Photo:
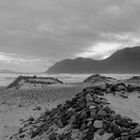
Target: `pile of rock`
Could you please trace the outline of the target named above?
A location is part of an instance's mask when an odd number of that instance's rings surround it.
[[[124,98],[128,98],[127,94],[128,96],[128,93],[135,91],[140,91],[140,87],[134,86],[129,84],[127,85],[123,83],[109,84],[107,82],[106,87],[106,93],[112,93],[113,95],[117,95],[117,94]]]
[[[97,74],[93,75],[92,75],[84,80],[83,83],[95,83],[93,84],[98,83],[100,83],[113,82],[117,80],[114,78],[104,76]]]
[[[130,78],[125,80],[126,82],[131,83],[140,83],[140,76],[132,76],[134,77],[130,77]]]
[[[140,76],[134,76],[129,79],[131,80],[140,80]]]
[[[43,114],[37,119],[36,120],[32,118],[28,120],[24,127],[19,130],[18,134],[13,135],[10,139],[13,140],[26,139],[31,140],[29,139],[50,140],[134,140],[138,138],[140,138],[140,125],[137,123],[132,121],[130,118],[121,116],[121,115],[115,113],[109,106],[109,104],[106,99],[101,96],[105,90],[105,89],[98,87],[91,87],[89,88],[85,88],[82,92],[77,94],[72,100],[68,100],[64,105],[59,105],[55,108],[49,111],[47,111]],[[121,85],[119,85],[118,87],[122,89]]]
[[[140,87],[135,86],[128,84],[128,85],[124,83],[114,83],[112,84],[106,83],[104,84],[99,86],[89,87],[87,89],[92,91],[92,90],[98,95],[102,95],[110,93],[110,94],[122,96],[120,97],[124,98],[128,98],[128,93],[130,93],[134,91],[140,91]]]

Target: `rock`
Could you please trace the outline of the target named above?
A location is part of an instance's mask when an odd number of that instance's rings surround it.
[[[134,129],[133,130],[132,129],[130,133],[134,135],[135,134],[140,133],[140,126],[138,126]]]
[[[99,110],[97,113],[98,116],[101,117],[106,117],[107,115],[106,111],[104,110]]]
[[[90,113],[90,117],[96,119],[97,117],[97,115],[95,110],[91,110]]]
[[[115,111],[112,111],[110,107],[106,105],[106,106],[103,107],[104,110],[108,113],[113,113]]]
[[[22,128],[20,128],[18,133],[20,134],[24,132]]]
[[[100,135],[96,132],[93,139],[91,140],[114,140],[114,138],[113,134],[109,133],[105,133],[102,135]]]
[[[83,119],[87,118],[87,114],[86,111],[81,111],[79,118],[79,119]]]
[[[125,99],[129,97],[123,93],[121,93],[120,96]]]
[[[110,127],[110,122],[104,122],[103,124],[103,128],[107,133],[107,131]]]
[[[62,116],[61,120],[64,126],[67,125],[67,116],[63,117]]]
[[[17,134],[13,134],[15,135],[10,136],[9,140],[18,140],[18,138]]]
[[[135,136],[131,134],[130,136],[130,140],[136,140]]]
[[[122,135],[120,136],[128,136],[129,134],[129,132],[125,132],[120,134]]]
[[[80,131],[84,131],[86,128],[87,127],[85,123],[83,123],[80,128]]]
[[[32,139],[38,135],[35,131],[32,131],[31,134],[31,139]]]
[[[72,125],[67,125],[63,130],[63,134],[65,135],[66,134],[70,134],[72,130]]]
[[[38,110],[38,111],[42,109],[41,106],[35,106],[37,107],[33,109],[34,111],[37,110]]]
[[[118,137],[113,140],[121,140],[121,137]]]
[[[46,131],[49,129],[48,123],[44,123],[42,126],[43,130]]]
[[[19,138],[24,138],[25,136],[25,134],[21,135],[20,134]]]
[[[109,87],[108,89],[107,87],[106,92],[106,93],[110,93],[111,92]]]
[[[87,127],[90,127],[92,125],[92,121],[90,121],[87,123]]]
[[[140,133],[138,133],[136,134],[135,135],[136,138],[140,138]]]
[[[57,140],[56,134],[57,135],[56,133],[51,133],[49,136],[49,140]]]
[[[89,107],[90,110],[93,110],[97,107],[92,105],[90,106]]]
[[[88,131],[85,137],[84,138],[84,139],[91,140],[92,140],[93,136],[94,138],[94,133],[92,131]]]
[[[103,101],[101,102],[105,104],[107,103],[107,99],[103,98],[99,100]]]
[[[34,121],[35,120],[32,116],[31,118],[30,116],[29,121]]]
[[[80,108],[81,109],[85,108],[86,106],[86,102],[84,101],[82,101],[78,103],[78,105]]]
[[[128,135],[123,135],[125,136],[121,136],[121,140],[129,140],[130,136]]]
[[[83,134],[87,134],[87,133],[89,130],[89,128],[88,128],[84,130],[83,133]]]
[[[98,105],[92,102],[88,102],[87,105],[87,107],[93,106],[97,106]]]
[[[77,140],[78,140],[79,136],[80,138],[80,133],[79,129],[73,129],[71,135],[72,135],[72,139]]]
[[[99,129],[97,132],[100,136],[104,134],[105,133],[104,129]]]
[[[77,119],[75,123],[73,123],[73,128],[76,129],[80,129],[82,122],[80,119]]]
[[[61,120],[59,118],[58,122],[57,122],[59,127],[61,128],[65,127],[64,126]]]
[[[94,127],[98,129],[101,128],[103,128],[103,121],[99,120],[95,120],[94,123]]]
[[[120,132],[122,133],[129,132],[129,130],[128,129],[124,127],[120,127]]]
[[[86,98],[86,102],[90,102],[94,100],[93,99],[90,94],[87,94]]]
[[[74,115],[76,112],[74,109],[70,108],[69,108],[67,112],[67,115],[70,116]]]
[[[116,125],[118,124],[113,123],[112,125],[111,123],[113,133],[115,137],[120,137],[121,135],[120,126]]]
[[[72,116],[69,121],[70,126],[71,125],[75,123],[76,121],[76,117],[74,116]]]
[[[127,118],[121,118],[123,117],[120,118],[117,120],[118,124],[122,127],[129,127],[129,125],[130,127],[129,122]]]
[[[117,90],[119,91],[123,91],[121,90],[126,91],[127,90],[125,86],[123,85],[118,85]]]
[[[135,87],[129,84],[128,83],[127,90],[129,92],[131,92],[135,90]]]
[[[39,135],[41,135],[42,134],[44,130],[43,130],[42,126],[38,126],[36,130],[36,134]]]
[[[23,107],[23,105],[19,104],[18,107]]]
[[[130,128],[133,129],[134,129],[139,126],[139,124],[135,122],[131,122],[130,124]]]

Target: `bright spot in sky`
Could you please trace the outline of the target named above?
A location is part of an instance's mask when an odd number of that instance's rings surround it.
[[[9,61],[10,58],[7,56],[1,53],[0,54],[0,61]]]
[[[78,57],[84,57],[88,58],[87,57],[99,59],[104,59],[108,57],[113,53],[120,48],[121,48],[121,44],[119,43],[112,43],[100,42],[102,43],[98,43],[87,49],[80,53],[75,56]]]

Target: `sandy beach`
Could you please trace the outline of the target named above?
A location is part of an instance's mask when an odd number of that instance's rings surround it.
[[[0,140],[140,140],[140,0],[48,0],[0,0]]]
[[[89,86],[88,84],[76,83],[78,84],[59,84],[51,85],[47,87],[43,88],[29,89],[21,89],[17,90],[13,89],[8,90],[3,88],[1,88],[0,93],[0,140],[8,140],[11,135],[19,131],[17,130],[22,127],[24,123],[24,121],[32,117],[36,118],[40,116],[40,114],[44,112],[46,110],[51,109],[55,107],[59,104],[63,104],[66,100],[71,99],[79,92],[81,92],[83,88]],[[124,116],[128,116],[134,120],[135,121],[140,123],[140,98],[137,97],[140,95],[140,93],[136,92],[132,93],[128,95],[128,99],[124,99],[118,96],[114,96],[110,94],[105,95],[105,98],[111,103],[110,107],[112,108],[118,113]]]
[[[53,85],[46,88],[31,89],[15,90],[11,90],[1,89],[0,92],[0,140],[8,140],[11,135],[17,132],[20,127],[23,126],[22,123],[25,120],[31,117],[32,116],[35,118],[39,116],[44,110],[49,109],[50,109],[57,106],[58,104],[63,103],[68,99],[70,99],[77,93],[81,91],[84,86],[85,85],[79,84],[65,84],[63,85]],[[41,110],[35,109],[37,106],[41,107]]]

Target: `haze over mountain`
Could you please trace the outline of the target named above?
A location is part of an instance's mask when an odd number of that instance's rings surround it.
[[[0,69],[0,74],[37,74],[33,72],[32,73],[26,72],[21,72],[8,69],[2,69],[1,71]],[[36,73],[39,74],[41,73]]]
[[[12,70],[6,69],[2,69],[1,71],[0,69],[0,73],[4,73],[2,74],[6,73],[10,73],[8,74],[13,73],[11,74],[19,73]]]
[[[54,65],[48,69],[47,73],[140,73],[140,47],[134,47],[132,48],[128,48],[122,49],[117,51],[109,57],[103,60],[96,60],[88,58],[81,58],[81,57],[74,59],[66,59],[62,61],[58,62]]]

